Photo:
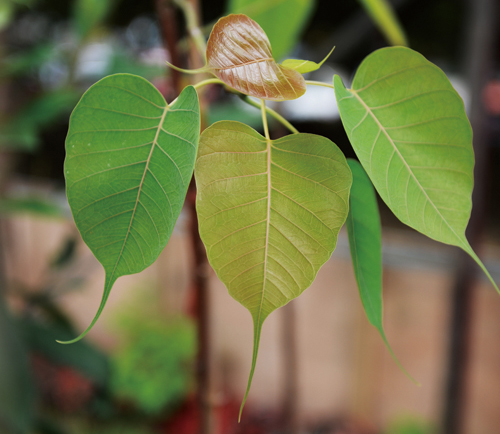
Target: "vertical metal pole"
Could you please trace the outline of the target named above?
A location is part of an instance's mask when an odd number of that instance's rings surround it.
[[[467,45],[465,53],[466,71],[470,87],[471,103],[469,115],[474,134],[473,141],[476,161],[475,170],[475,187],[473,195],[473,211],[467,232],[468,239],[472,247],[477,251],[485,219],[487,174],[489,167],[488,143],[489,137],[488,119],[482,101],[482,92],[491,72],[497,11],[496,0],[468,0],[469,13],[465,16],[470,17],[467,32]],[[473,287],[478,269],[466,254],[462,253],[458,261],[454,287],[451,294],[452,300],[450,331],[450,345],[448,355],[448,375],[445,393],[445,405],[442,424],[444,434],[464,434],[466,416],[468,367],[471,343],[472,317],[474,300]]]

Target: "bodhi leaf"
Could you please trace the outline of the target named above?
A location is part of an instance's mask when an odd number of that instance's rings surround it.
[[[338,75],[334,77],[335,92],[342,121],[354,150],[381,197],[400,220],[411,227],[438,241],[460,247],[477,262],[498,290],[491,277],[467,241],[465,231],[470,216],[473,179],[474,156],[472,146],[472,131],[461,99],[443,72],[418,53],[404,47],[392,47],[375,51],[363,61],[355,75],[351,89],[346,89]]]
[[[199,107],[196,91],[190,86],[184,89],[174,104],[169,106],[155,87],[140,77],[127,74],[117,74],[103,79],[94,85],[85,93],[72,114],[66,144],[65,173],[68,199],[75,222],[84,240],[106,271],[103,299],[92,323],[76,341],[87,333],[101,314],[112,287],[118,277],[140,272],[154,262],[167,243],[180,212],[192,174],[197,150],[200,127]]]
[[[287,59],[282,62],[282,66],[293,69],[302,74],[313,71],[318,70],[329,57],[335,48],[334,46],[331,51],[327,55],[320,63],[315,63],[317,62],[295,59]]]
[[[279,60],[289,53],[293,49],[297,42],[304,27],[307,23],[314,9],[316,1],[312,0],[230,0],[228,6],[228,13],[239,14],[245,14],[260,24],[268,36],[272,45],[275,58]]]
[[[263,99],[281,101],[295,99],[303,95],[306,90],[305,80],[299,72],[279,65],[273,58],[269,41],[261,27],[254,21],[244,15],[230,15],[220,19],[215,25],[212,31],[207,44],[207,66],[203,69],[214,74],[227,85],[245,94]]]
[[[221,121],[206,129],[201,136],[195,174],[198,191],[197,201],[200,235],[207,249],[208,259],[218,276],[228,289],[230,295],[250,311],[254,324],[254,346],[251,371],[242,408],[249,391],[255,367],[262,325],[268,315],[302,293],[313,281],[321,265],[330,258],[336,244],[338,232],[345,221],[348,210],[348,198],[352,177],[344,156],[335,144],[323,137],[307,134],[293,134],[277,140],[269,141],[251,128],[238,122]]]
[[[348,159],[347,161],[353,176],[353,181],[349,198],[349,211],[346,223],[352,262],[361,300],[369,322],[378,330],[390,354],[401,369],[411,380],[415,381],[402,366],[389,345],[383,326],[382,277],[382,248],[380,219],[375,192],[370,180],[360,164],[356,160]]]

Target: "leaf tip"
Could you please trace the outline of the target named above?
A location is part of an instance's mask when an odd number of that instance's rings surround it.
[[[261,334],[263,319],[259,317],[258,321],[254,316],[254,338],[253,347],[252,362],[250,371],[246,390],[240,407],[238,419],[238,423],[240,422],[243,410],[245,404],[251,387],[253,376],[255,371]]]
[[[377,327],[378,330],[382,338],[385,345],[391,356],[399,368],[408,379],[412,382],[418,387],[422,386],[420,382],[415,379],[403,366],[393,351],[388,341],[384,331],[382,327]]]

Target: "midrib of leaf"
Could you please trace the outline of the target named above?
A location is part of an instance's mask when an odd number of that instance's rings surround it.
[[[253,60],[236,64],[227,67],[215,68],[212,69],[219,71],[223,70],[223,71],[245,66],[253,64],[271,61],[274,62],[274,58],[261,58],[259,59]]]
[[[441,219],[457,238],[459,240],[461,247],[466,251],[470,253],[471,249],[468,243],[464,242],[463,237],[459,236],[454,229],[448,222],[434,203],[430,198],[425,190],[402,155],[383,125],[380,122],[371,109],[363,100],[354,89],[350,89],[350,91],[358,100],[363,106],[367,112],[377,124],[380,131],[382,131],[393,147],[394,151],[399,157],[403,164],[407,169],[410,175],[416,183],[421,191],[424,195],[428,203],[430,203]],[[389,193],[388,191],[388,198],[390,201]],[[406,207],[408,206],[406,202]],[[424,221],[425,223],[425,216]]]
[[[254,337],[251,369],[245,394],[240,408],[239,417],[239,422],[241,419],[241,415],[247,398],[249,393],[256,365],[262,326],[262,317],[263,303],[265,298],[267,275],[269,238],[270,224],[271,198],[272,185],[271,178],[271,146],[272,146],[270,138],[266,137],[267,167],[267,192],[266,229],[264,257],[264,271],[261,298],[256,320],[254,318]]]
[[[426,203],[430,203],[441,219],[456,237],[459,242],[459,246],[466,252],[467,252],[483,271],[494,287],[496,291],[500,294],[500,290],[490,274],[480,259],[469,244],[464,236],[459,236],[454,229],[448,222],[434,203],[428,196],[426,191],[416,177],[392,139],[371,109],[358,94],[358,90],[350,89],[348,90],[353,94],[379,127],[379,134],[381,130],[389,141],[402,162],[407,169],[410,175],[414,180],[424,195],[427,201]],[[388,191],[388,198],[390,201],[389,193]],[[425,225],[425,215],[423,221]],[[366,86],[361,89],[365,90]],[[406,202],[406,207],[408,207]]]
[[[158,144],[158,139],[160,131],[162,131],[162,126],[169,108],[166,104],[162,115],[156,132],[155,137],[152,143],[151,150],[148,156],[143,174],[138,188],[138,193],[133,210],[131,218],[123,244],[117,260],[115,264],[114,268],[108,281],[112,284],[114,282],[113,279],[117,267],[120,261],[131,231],[136,211],[139,203],[143,185],[146,174],[149,169],[149,166],[152,155],[155,148]]]

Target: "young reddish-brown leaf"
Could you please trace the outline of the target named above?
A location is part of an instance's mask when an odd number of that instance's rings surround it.
[[[272,56],[271,47],[267,36],[259,25],[245,15],[233,14],[220,19],[215,25],[207,44],[207,68],[227,85],[245,94],[263,99],[280,101],[295,99],[303,95],[306,89],[305,80],[299,72],[283,66],[276,63]]]

